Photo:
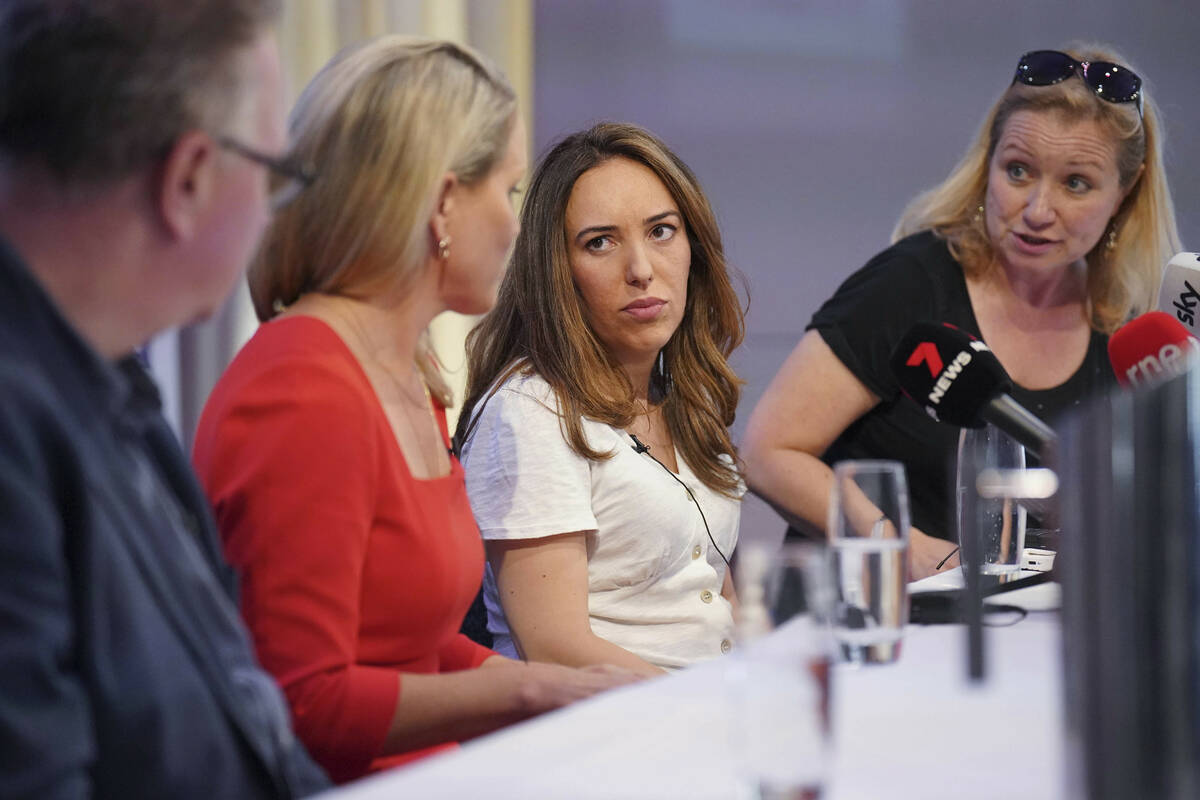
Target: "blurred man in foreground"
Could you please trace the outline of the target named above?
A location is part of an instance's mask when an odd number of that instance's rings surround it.
[[[0,14],[0,797],[293,797],[322,788],[326,781],[295,740],[276,686],[256,665],[234,603],[232,575],[220,560],[204,498],[160,413],[157,392],[131,353],[158,331],[206,317],[220,305],[251,254],[268,215],[268,172],[300,176],[286,160],[279,58],[270,28],[279,14],[279,0],[8,0]]]

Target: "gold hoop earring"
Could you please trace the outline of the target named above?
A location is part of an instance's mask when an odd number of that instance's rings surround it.
[[[438,256],[440,260],[447,260],[449,256],[449,250],[451,242],[451,236],[444,236],[438,243]]]

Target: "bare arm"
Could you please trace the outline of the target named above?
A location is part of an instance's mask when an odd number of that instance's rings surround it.
[[[632,671],[609,666],[598,666],[576,669],[552,664],[524,663],[496,656],[485,661],[481,668],[442,674],[402,674],[400,695],[384,745],[383,754],[404,752],[449,741],[466,740],[590,696],[600,691],[640,680]]]
[[[846,428],[877,405],[880,399],[858,380],[834,354],[816,330],[807,332],[789,356],[751,415],[742,446],[748,485],[791,522],[800,522],[808,531],[825,531],[833,472],[819,458]],[[914,580],[932,574],[935,566],[955,545],[929,536],[914,528],[910,532],[909,574]],[[943,568],[957,565],[953,558]]]
[[[659,675],[664,671],[626,650],[594,634],[590,628],[587,599],[588,585],[585,533],[576,532],[529,540],[491,540],[486,542],[487,552],[510,631],[523,657],[531,661],[544,661],[573,666],[607,664],[620,666],[642,675]]]

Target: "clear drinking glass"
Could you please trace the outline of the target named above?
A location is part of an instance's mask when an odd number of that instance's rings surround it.
[[[891,663],[899,657],[903,629],[908,620],[907,553],[910,521],[905,473],[902,465],[894,461],[843,461],[834,466],[827,530],[834,558],[835,598],[833,616],[833,633],[845,661],[861,664]]]
[[[981,496],[977,489],[979,476],[989,470],[1003,472],[1026,469],[1026,455],[1024,447],[1009,435],[989,424],[982,428],[965,428],[960,432],[956,473],[956,518],[958,522],[958,537],[960,544],[966,542],[965,534],[978,530],[981,547],[979,563],[982,574],[1010,576],[1020,571],[1026,531],[1026,508],[1011,496]],[[966,492],[976,491],[973,512],[966,501]]]
[[[777,550],[754,546],[739,552],[736,574],[739,603],[737,618],[738,648],[731,654],[726,673],[730,682],[730,697],[734,704],[730,731],[744,796],[761,800],[817,800],[826,784],[829,759],[829,669],[833,647],[829,628],[832,582],[828,550],[818,544],[787,544]]]

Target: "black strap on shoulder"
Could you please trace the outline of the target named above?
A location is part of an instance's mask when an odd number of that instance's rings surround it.
[[[460,426],[451,440],[451,451],[455,458],[461,461],[462,451],[464,445],[471,437],[488,402],[495,394],[499,387],[497,386],[492,392],[486,395],[478,406],[470,410],[470,414],[466,426]]]

